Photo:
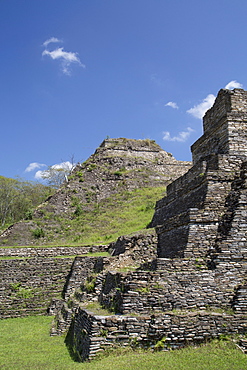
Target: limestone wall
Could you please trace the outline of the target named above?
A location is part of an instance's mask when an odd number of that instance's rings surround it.
[[[203,165],[204,161],[197,164],[186,174],[183,177],[176,180],[167,188],[167,196],[161,200],[157,202],[155,213],[152,221],[151,226],[157,226],[156,229],[158,236],[158,256],[162,258],[165,257],[203,257],[218,245],[218,250],[225,251],[236,246],[234,254],[236,255],[236,250],[246,241],[246,186],[247,164],[231,157],[218,155],[208,158],[207,164]],[[222,228],[229,228],[227,238],[221,235]],[[204,167],[206,172],[199,173],[198,169]],[[243,253],[246,253],[246,247],[242,245]],[[222,246],[219,247],[219,239]],[[234,218],[234,222],[230,221]]]
[[[87,277],[91,273],[98,273],[103,270],[104,266],[104,257],[89,257],[91,258],[83,257],[76,257],[73,262],[66,283],[64,287],[64,291],[63,298],[67,299],[84,283]],[[105,263],[107,263],[109,259],[105,258]]]

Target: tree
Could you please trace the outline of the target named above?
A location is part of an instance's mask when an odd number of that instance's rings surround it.
[[[7,224],[11,223],[16,222],[26,217],[28,212],[30,218],[32,210],[45,200],[53,192],[51,188],[41,184],[14,179],[4,177],[0,175],[0,227],[3,228]]]
[[[62,162],[62,163],[51,166],[49,166],[47,170],[43,171],[42,172],[41,177],[45,180],[47,180],[47,184],[57,189],[61,186],[63,182],[67,181],[67,178],[71,173],[74,167],[73,160],[71,164],[71,162],[67,161],[68,162]]]
[[[16,188],[17,184],[16,180],[11,179],[0,176],[0,218],[1,226],[4,226],[7,221],[11,218],[11,213],[13,206],[14,201],[17,196],[17,192]]]

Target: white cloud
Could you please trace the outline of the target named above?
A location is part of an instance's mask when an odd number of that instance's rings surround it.
[[[46,40],[43,44],[43,45],[46,49],[47,47],[50,43],[60,43],[63,41],[61,40],[60,40],[54,37],[50,37],[52,38]]]
[[[41,180],[43,179],[42,175],[44,171],[39,170],[39,171],[36,172],[34,177],[36,178],[34,179]]]
[[[214,103],[216,97],[212,94],[209,94],[201,103],[186,111],[190,114],[192,115],[196,118],[197,118],[201,119],[209,108],[211,108]]]
[[[230,89],[239,88],[243,88],[243,85],[235,80],[233,80],[229,82],[225,87],[225,89]]]
[[[53,60],[61,58],[70,63],[75,62],[81,64],[80,60],[77,56],[76,53],[68,52],[63,51],[63,48],[58,48],[54,50],[50,52],[51,51],[45,50],[43,51],[42,55],[49,55]]]
[[[55,164],[50,167],[52,169],[57,170],[61,170],[59,169],[66,171],[64,172],[69,172],[73,169],[74,165],[71,162],[67,161],[59,164]],[[44,170],[42,171],[40,170],[36,172],[34,177],[39,180],[44,179],[46,174],[47,174],[48,176],[49,172],[48,170]]]
[[[56,60],[60,60],[61,64],[62,72],[67,75],[70,75],[71,73],[70,67],[73,62],[81,67],[85,68],[85,65],[81,63],[81,62],[78,56],[78,53],[74,52],[70,52],[64,51],[64,47],[59,47],[51,51],[47,50],[47,46],[51,43],[58,42],[62,42],[62,41],[56,38],[52,37],[44,42],[42,46],[45,46],[45,50],[43,51],[42,56],[49,56],[51,59]]]
[[[65,162],[63,162],[59,164],[56,164],[50,167],[53,169],[57,169],[57,170],[59,169],[70,170],[72,169],[74,165],[71,162],[67,161]]]
[[[168,103],[164,105],[166,106],[173,107],[171,108],[178,109],[179,108],[177,104],[174,102],[170,102],[172,101],[168,102]]]
[[[188,139],[190,135],[194,130],[192,128],[188,127],[186,131],[179,132],[177,136],[171,137],[170,132],[167,131],[163,132],[163,140],[165,141],[169,141],[184,142]]]
[[[47,165],[39,163],[36,162],[33,162],[32,164],[31,162],[25,170],[25,172],[30,172],[38,168],[41,168]]]

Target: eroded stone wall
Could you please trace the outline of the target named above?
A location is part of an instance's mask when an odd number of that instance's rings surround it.
[[[204,342],[209,339],[216,338],[227,335],[240,334],[245,334],[247,330],[245,316],[239,315],[231,315],[216,313],[208,313],[202,312],[198,315],[197,313],[176,314],[170,313],[155,315],[134,317],[120,316],[94,316],[84,310],[79,309],[71,328],[70,336],[71,340],[69,344],[70,349],[74,351],[74,355],[80,361],[91,359],[100,352],[116,344],[124,346],[130,345],[134,347],[152,348],[155,350],[161,350],[178,349],[190,344],[198,344]]]
[[[247,300],[244,285],[246,281],[246,277],[247,267],[244,271],[237,263],[234,267],[229,265],[219,270],[207,270],[203,265],[203,261],[177,261],[174,263],[168,259],[162,259],[161,263],[158,259],[158,267],[163,269],[163,271],[137,271],[124,274],[109,272],[105,279],[100,297],[100,303],[109,309],[122,314],[129,314],[134,312],[142,314],[175,310],[243,310],[238,307],[237,294],[238,289],[242,290],[241,297],[242,307],[246,306]]]
[[[46,314],[48,306],[52,298],[61,298],[64,285],[72,264],[74,258],[48,258],[23,258],[11,260],[0,260],[1,287],[0,292],[0,317],[3,318],[24,316],[32,314]]]
[[[72,246],[50,247],[23,247],[25,248],[17,247],[0,247],[0,257],[20,257],[24,258],[41,257],[45,257],[68,256],[74,256],[86,254],[90,253],[103,252],[107,251],[109,245],[101,245],[95,246],[78,246],[74,247]]]
[[[50,304],[54,305],[56,301],[62,301],[63,296],[69,297],[83,282],[88,274],[95,271],[99,271],[102,267],[102,258],[98,257],[61,257],[57,258],[47,257],[38,257],[34,258],[25,258],[4,260],[0,260],[0,274],[1,278],[0,301],[0,318],[16,317],[37,314],[46,314],[49,310]]]

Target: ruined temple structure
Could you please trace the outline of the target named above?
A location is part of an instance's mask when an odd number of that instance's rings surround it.
[[[46,295],[59,284],[63,291],[61,299],[55,296],[48,309],[49,314],[57,314],[51,334],[58,335],[67,331],[66,343],[74,357],[79,361],[89,360],[105,349],[117,345],[169,350],[231,335],[239,346],[247,352],[247,278],[247,138],[247,91],[240,89],[228,90],[224,89],[219,92],[213,107],[205,115],[203,121],[204,134],[192,145],[193,166],[184,174],[167,186],[167,196],[157,202],[154,216],[146,233],[120,237],[115,243],[97,248],[111,251],[112,257],[68,257],[62,265],[53,259],[53,255],[38,269],[34,259],[4,261],[3,272],[7,271],[7,266],[20,275],[20,281],[31,279],[33,285],[47,281]],[[11,294],[5,295],[5,317],[9,317],[6,307],[12,312],[14,306],[11,300]],[[121,264],[124,260],[132,264],[127,272],[121,272]],[[48,253],[40,249],[29,248],[29,254]],[[106,314],[98,314],[95,304],[108,310]],[[106,146],[113,150],[114,141],[106,141],[100,151]],[[23,254],[23,248],[8,251],[13,255]],[[49,276],[44,275],[48,265],[53,267]],[[66,248],[57,247],[63,255],[69,253]],[[116,146],[118,151],[127,150],[126,141],[123,147]],[[154,162],[148,151],[146,161],[152,159],[150,165],[154,166]],[[83,250],[71,252],[82,255]],[[54,248],[50,253],[59,253]],[[28,268],[30,272],[29,278],[26,272]],[[4,286],[1,294],[7,291]],[[90,312],[88,303],[92,303]],[[33,272],[36,268],[35,280]],[[12,290],[17,286],[12,284]]]
[[[232,91],[223,89],[219,92],[214,105],[205,115],[203,121],[204,134],[192,145],[193,168],[167,187],[167,197],[157,202],[156,210],[151,225],[157,227],[158,239],[158,257],[175,258],[207,257],[209,268],[229,261],[239,263],[246,261],[247,253],[246,239],[247,233],[246,183],[247,153],[247,92],[241,89],[236,89]]]
[[[186,173],[168,186],[166,196],[157,202],[156,209],[150,226],[155,227],[157,234],[157,254],[153,260],[148,260],[134,271],[122,273],[114,269],[110,263],[103,260],[101,273],[94,277],[93,289],[88,290],[88,282],[92,282],[92,276],[81,285],[82,289],[70,296],[70,309],[65,301],[58,314],[57,325],[52,334],[60,333],[69,327],[69,344],[80,361],[92,358],[96,353],[116,343],[120,344],[167,349],[172,348],[180,348],[188,344],[197,343],[224,335],[237,335],[238,344],[246,349],[247,315],[247,284],[246,280],[247,258],[247,189],[246,185],[247,163],[247,92],[241,89],[229,90],[220,90],[213,106],[205,115],[203,122],[204,134],[192,145],[193,167]],[[98,316],[84,308],[89,300],[96,301],[117,315]],[[123,241],[115,243],[114,255],[124,256],[125,251],[131,243],[128,239],[125,246]],[[138,240],[139,247],[148,245],[144,237]]]

